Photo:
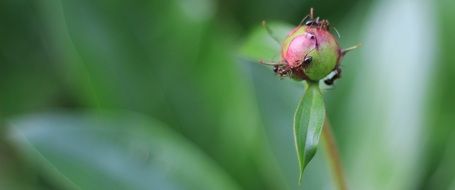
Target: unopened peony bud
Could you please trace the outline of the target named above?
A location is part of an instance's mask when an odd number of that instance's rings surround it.
[[[329,22],[326,20],[320,20],[319,17],[314,19],[312,12],[308,15],[309,19],[304,19],[301,24],[292,30],[285,39],[282,45],[281,55],[282,57],[281,63],[275,66],[275,72],[281,76],[289,76],[296,80],[318,81],[326,77],[330,73],[334,71],[335,73],[334,77],[325,81],[328,84],[332,84],[334,80],[340,77],[341,70],[339,67],[341,59],[347,51],[357,48],[355,47],[344,50],[341,49],[335,37],[331,33],[329,27]]]

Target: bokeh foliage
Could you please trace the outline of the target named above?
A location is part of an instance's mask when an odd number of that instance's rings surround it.
[[[314,189],[333,189],[324,152],[320,150],[304,174],[303,186],[298,186],[298,166],[292,139],[292,117],[300,96],[304,93],[302,84],[275,77],[269,68],[256,64],[258,59],[278,59],[280,54],[261,44],[271,42],[259,27],[262,20],[276,21],[278,28],[297,24],[312,6],[317,14],[330,20],[342,35],[340,42],[344,48],[362,42],[363,48],[347,56],[343,62],[343,78],[332,88],[325,91],[328,115],[331,119],[350,186],[354,189],[455,189],[455,178],[454,109],[452,82],[455,56],[451,51],[454,45],[455,5],[452,0],[378,1],[314,1],[170,0],[134,1],[48,0],[44,1],[6,0],[0,2],[0,174],[0,189]]]

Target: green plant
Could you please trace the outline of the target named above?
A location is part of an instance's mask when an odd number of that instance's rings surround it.
[[[335,37],[331,34],[329,21],[315,16],[312,8],[309,13],[300,23],[300,24],[289,32],[284,39],[275,35],[272,29],[268,27],[264,21],[263,26],[274,41],[281,45],[281,59],[276,61],[260,61],[261,64],[273,66],[274,72],[281,77],[289,77],[297,81],[305,81],[306,86],[305,93],[302,97],[298,105],[294,115],[294,133],[295,145],[298,157],[300,172],[299,182],[301,181],[304,170],[316,153],[321,133],[321,131],[326,142],[326,149],[330,158],[333,171],[339,189],[347,189],[345,182],[340,161],[334,139],[330,131],[330,127],[325,108],[323,96],[320,87],[320,81],[324,81],[325,85],[333,85],[334,81],[341,77],[341,60],[346,53],[359,47],[355,46],[345,49],[341,49]],[[257,51],[252,47],[251,42],[247,42],[243,50],[245,54],[255,55]]]

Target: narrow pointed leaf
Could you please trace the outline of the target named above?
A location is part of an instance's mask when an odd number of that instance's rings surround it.
[[[300,169],[300,176],[299,180],[301,181],[302,175],[305,168],[314,156],[316,152],[325,118],[325,110],[323,97],[317,83],[309,83],[308,87],[297,108],[294,117],[294,132],[296,147]]]

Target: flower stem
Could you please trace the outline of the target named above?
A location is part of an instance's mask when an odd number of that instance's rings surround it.
[[[347,186],[342,166],[340,158],[333,134],[332,134],[331,130],[331,126],[329,120],[326,118],[323,129],[323,138],[325,142],[325,149],[327,153],[331,168],[332,172],[332,175],[335,180],[336,184],[338,190],[347,190]]]

